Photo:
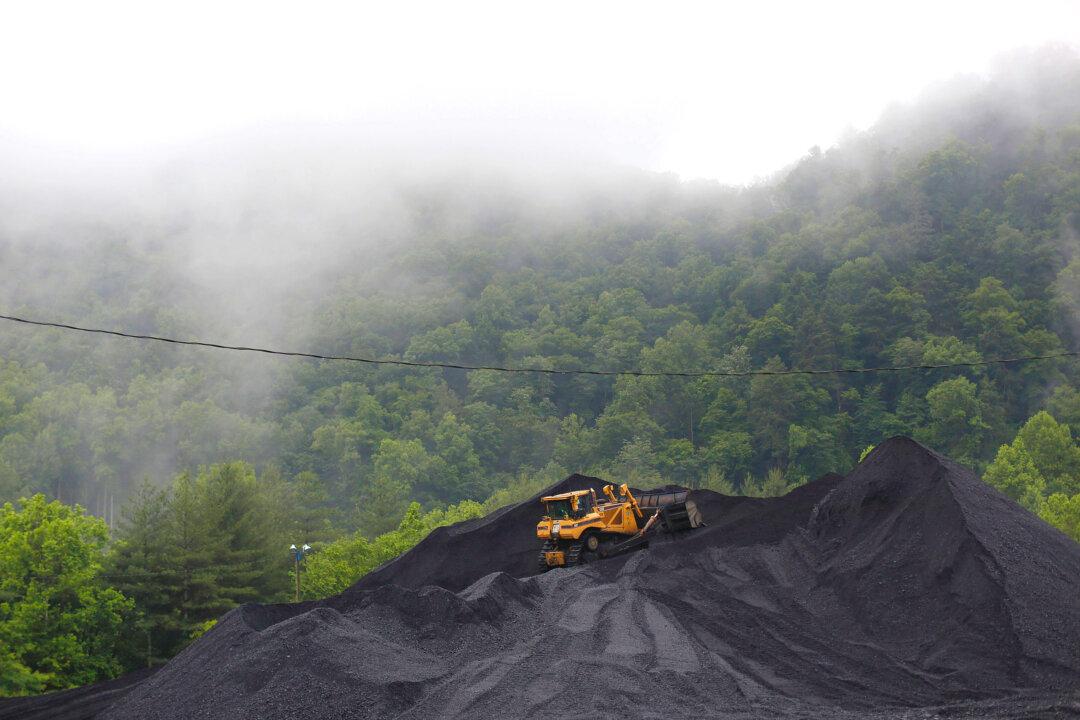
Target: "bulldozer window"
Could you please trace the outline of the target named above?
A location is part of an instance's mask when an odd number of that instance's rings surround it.
[[[547,504],[547,512],[548,516],[554,519],[568,519],[573,516],[570,499],[563,500],[549,501]]]
[[[577,497],[577,510],[575,514],[576,517],[581,517],[590,512],[592,507],[592,499],[590,495],[582,495]]]

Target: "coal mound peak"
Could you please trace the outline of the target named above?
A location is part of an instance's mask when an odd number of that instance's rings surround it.
[[[630,555],[535,576],[537,497],[478,520],[443,529],[333,599],[287,606],[246,606],[227,614],[214,629],[114,704],[102,717],[112,720],[195,718],[524,718],[559,714],[575,717],[927,717],[925,708],[949,703],[952,716],[1010,717],[1080,708],[1080,546],[981,482],[971,472],[904,437],[883,443],[846,477],[827,475],[778,499],[733,498],[698,490],[692,493],[709,526]],[[543,494],[603,485],[598,478],[572,476]]]

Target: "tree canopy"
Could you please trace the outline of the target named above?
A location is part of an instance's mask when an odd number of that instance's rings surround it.
[[[0,695],[27,694],[82,685],[116,675],[121,668],[118,650],[125,623],[133,607],[132,601],[103,582],[101,575],[108,530],[103,520],[85,515],[82,508],[69,506],[38,494],[16,505],[8,503],[0,508]]]

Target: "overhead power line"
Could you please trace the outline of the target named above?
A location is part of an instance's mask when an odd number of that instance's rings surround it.
[[[288,351],[194,340],[184,340],[162,336],[130,333],[114,330],[84,327],[63,323],[36,320],[1,314],[0,319],[16,323],[125,338],[223,350],[259,353],[269,355],[333,361],[341,361],[377,365],[455,369],[470,371],[480,370],[509,373],[534,373],[554,375],[631,376],[650,377],[737,377],[793,375],[830,375],[941,369],[1012,364],[1080,356],[1080,351],[1064,351],[1046,354],[959,362],[852,368],[842,368],[728,371],[723,370],[671,371],[568,369],[555,369],[535,367],[513,367],[435,362],[320,354],[310,352]]]

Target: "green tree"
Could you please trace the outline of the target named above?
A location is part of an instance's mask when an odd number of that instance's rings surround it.
[[[791,351],[791,344],[795,334],[793,328],[774,315],[767,315],[762,318],[751,323],[745,338],[750,355],[756,362],[761,363],[774,356],[788,356]]]
[[[414,487],[431,483],[434,466],[433,460],[418,440],[401,440],[385,439],[380,444],[374,459],[374,472],[370,481],[360,492],[357,508],[358,523],[362,531],[370,538],[390,530],[399,523],[409,503],[409,499]]]
[[[1027,323],[1020,311],[1019,304],[999,279],[992,277],[986,277],[981,280],[977,289],[966,298],[963,314],[966,323],[977,335],[977,346],[985,351],[991,351],[1000,356],[1010,357],[1023,354],[1026,349],[1022,336]]]
[[[563,466],[580,472],[593,463],[593,457],[595,442],[592,437],[592,432],[576,414],[572,413],[560,421],[560,429],[554,445],[553,460]]]
[[[1017,439],[1022,445],[1046,483],[1045,493],[1049,494],[1062,493],[1069,495],[1080,493],[1080,450],[1073,438],[1069,426],[1058,423],[1048,412],[1040,411],[1030,418],[1019,431]]]
[[[234,462],[210,466],[200,471],[196,481],[213,555],[216,591],[223,604],[218,613],[243,602],[271,599],[285,589],[283,564],[275,561],[288,544],[283,536],[276,512],[269,512],[272,499],[262,494],[253,468],[246,463]]]
[[[644,408],[636,407],[629,398],[618,399],[607,407],[602,415],[597,421],[595,430],[596,454],[601,456],[612,457],[619,454],[627,443],[643,440],[648,442],[651,448],[653,442],[659,441],[664,435],[663,430]]]
[[[72,687],[115,676],[122,670],[116,651],[133,603],[116,590],[103,585],[101,574],[108,531],[104,521],[85,515],[82,508],[48,500],[41,494],[20,501],[18,508],[9,502],[0,508],[0,695],[18,695]]]
[[[328,542],[338,537],[342,514],[335,504],[325,485],[315,473],[310,471],[304,471],[297,474],[286,490],[288,498],[284,501],[287,505],[288,523],[295,531],[297,539],[313,545],[323,542]]]
[[[789,430],[790,426],[801,419],[808,423],[818,418],[830,399],[826,390],[814,387],[803,375],[763,375],[754,377],[750,383],[750,399],[747,413],[760,454],[768,456],[774,463],[787,464],[790,455]],[[763,369],[780,372],[787,369],[779,358],[773,357]]]
[[[961,210],[974,200],[974,192],[978,162],[971,149],[963,143],[953,140],[925,155],[918,164],[918,186],[924,194],[928,207],[938,229],[949,230],[956,224]]]
[[[983,476],[984,481],[1001,491],[1028,509],[1037,512],[1041,504],[1045,493],[1046,483],[1024,445],[1022,440],[1018,439],[1011,444],[1001,446],[994,460],[988,467]]]
[[[1030,418],[1020,430],[1012,443],[1000,447],[995,458],[986,469],[983,479],[1070,536],[1080,541],[1080,489],[1078,485],[1078,472],[1080,468],[1080,448],[1073,439],[1068,426],[1057,422],[1048,412],[1040,411]]]
[[[174,621],[177,593],[180,589],[175,568],[171,522],[170,494],[168,490],[156,488],[147,481],[143,483],[126,505],[117,541],[110,550],[105,575],[111,585],[134,602],[138,618],[136,622],[139,633],[126,633],[125,638],[129,640],[125,655],[126,665],[131,668],[140,665],[150,666],[165,661],[175,652],[178,641],[182,638]]]
[[[678,438],[666,441],[660,448],[657,454],[657,466],[660,476],[667,482],[683,486],[691,486],[701,475],[704,458],[703,454],[697,451],[689,439]]]
[[[847,437],[850,419],[845,412],[821,417],[814,425],[805,426],[793,423],[788,428],[788,445],[789,473],[795,476],[806,476],[817,477],[831,471],[838,472],[846,472],[850,466],[850,454],[843,445]]]
[[[435,429],[434,436],[436,454],[441,461],[444,469],[438,478],[440,486],[431,493],[444,502],[455,502],[465,499],[479,500],[485,498],[489,491],[485,484],[480,462],[470,436],[472,430],[469,426],[459,422],[454,413],[446,413]]]
[[[372,545],[360,532],[325,545],[305,560],[302,578],[304,596],[317,598],[326,597],[339,593],[351,586],[357,580],[376,566]]]
[[[784,495],[794,488],[794,484],[789,482],[782,469],[775,467],[769,469],[764,478],[759,482],[755,481],[753,477],[748,475],[742,485],[740,494],[751,497],[776,497]]]
[[[613,462],[609,465],[608,470],[612,475],[617,483],[626,483],[639,488],[656,486],[662,482],[659,470],[660,459],[654,449],[650,440],[645,437],[636,437],[625,443]]]
[[[722,431],[714,433],[710,438],[708,446],[704,450],[705,461],[728,477],[735,477],[745,472],[749,469],[753,454],[752,440],[749,433],[738,431]]]
[[[1066,534],[1076,541],[1080,543],[1080,493],[1070,496],[1063,493],[1054,493],[1046,499],[1039,512],[1041,518]]]
[[[987,426],[983,419],[984,406],[977,396],[977,386],[963,376],[940,382],[927,392],[926,397],[929,419],[928,425],[919,435],[932,446],[964,463],[973,464],[978,455]]]
[[[709,467],[699,481],[697,487],[730,496],[736,495],[736,490],[733,483],[730,481],[722,469],[715,467]]]
[[[685,438],[696,444],[696,429],[707,408],[707,398],[714,394],[715,381],[708,378],[651,377],[635,379],[637,383],[624,383],[628,390],[631,384],[639,385],[635,392],[640,393],[641,403],[648,411],[672,436]],[[690,322],[681,322],[672,328],[650,348],[644,348],[641,353],[641,367],[649,372],[701,370],[713,364],[712,352],[702,328]]]
[[[206,621],[215,618],[230,606],[229,599],[220,593],[217,578],[217,551],[212,523],[204,512],[204,502],[195,479],[189,473],[183,473],[174,480],[170,505],[170,531],[172,538],[173,567],[176,573],[176,591],[170,628],[178,632],[182,636],[189,636],[194,629]]]
[[[1080,392],[1070,385],[1062,385],[1055,388],[1053,393],[1047,402],[1046,409],[1053,417],[1058,419],[1063,423],[1068,424],[1071,428],[1080,427]]]

